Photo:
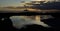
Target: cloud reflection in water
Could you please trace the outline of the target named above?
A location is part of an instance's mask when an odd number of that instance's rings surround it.
[[[26,26],[25,25],[37,24],[37,25],[41,25],[46,27],[50,27],[46,24],[44,22],[38,21],[35,20],[34,16],[13,16],[9,18],[12,20],[13,24],[13,26],[19,29]],[[43,17],[43,16],[42,17]],[[33,19],[32,18],[33,18]],[[43,19],[44,19],[44,18]]]

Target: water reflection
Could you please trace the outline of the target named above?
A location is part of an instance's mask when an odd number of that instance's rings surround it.
[[[12,20],[13,24],[14,27],[19,28],[25,27],[25,25],[37,24],[45,27],[51,27],[40,20],[41,19],[45,19],[54,18],[50,15],[38,15],[40,16],[36,15],[38,16],[13,16],[9,18]],[[37,22],[37,20],[38,20],[38,21]]]

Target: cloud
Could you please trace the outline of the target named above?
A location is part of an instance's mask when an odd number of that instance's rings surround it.
[[[33,1],[46,1],[44,0],[30,0]]]

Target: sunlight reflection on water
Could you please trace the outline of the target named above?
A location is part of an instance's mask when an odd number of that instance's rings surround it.
[[[19,28],[25,27],[25,25],[37,24],[40,25],[47,27],[49,26],[43,22],[39,21],[36,21],[35,16],[13,16],[9,18],[12,20],[13,24],[14,27]],[[48,15],[41,15],[42,18],[40,19],[45,19],[52,18],[52,16]],[[33,18],[33,19],[32,20],[32,18]]]

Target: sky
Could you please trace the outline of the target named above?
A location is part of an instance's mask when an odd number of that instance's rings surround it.
[[[23,1],[24,1],[28,2],[32,0],[0,0],[0,7],[12,6],[20,6],[21,5],[20,2]],[[36,0],[38,1],[40,1],[40,0]],[[37,1],[35,0],[33,0],[35,1]]]
[[[3,6],[19,6],[21,1],[31,1],[29,0],[0,0],[0,4],[1,8]]]
[[[24,1],[28,2],[32,0],[0,0],[0,7],[11,6],[20,6],[21,5],[20,2],[23,1]],[[33,0],[36,1],[42,1],[40,0]]]

